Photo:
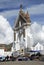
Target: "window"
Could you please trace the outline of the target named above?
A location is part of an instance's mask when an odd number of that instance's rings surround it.
[[[16,41],[16,33],[14,31],[14,41]]]
[[[21,21],[19,21],[19,27],[21,27]]]
[[[36,50],[38,50],[38,47],[36,47]]]
[[[23,29],[23,37],[25,37],[25,29]]]
[[[41,47],[40,45],[40,49],[41,51]]]

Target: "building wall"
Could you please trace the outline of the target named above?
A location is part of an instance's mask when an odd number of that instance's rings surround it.
[[[3,53],[5,54],[3,55],[8,56],[6,55],[11,56],[12,52],[10,51],[6,52]]]
[[[0,49],[0,56],[3,56],[4,54],[4,49]]]
[[[4,49],[0,49],[0,56],[7,56],[7,55],[11,56],[11,55],[14,50],[12,46],[10,51],[4,51]]]
[[[34,46],[36,47],[31,47],[32,50],[44,50],[44,46],[39,43],[36,45]]]
[[[26,43],[26,47],[30,47],[29,48],[33,45],[33,38],[31,33],[30,32],[30,26],[27,26],[26,30],[25,28],[25,35]]]

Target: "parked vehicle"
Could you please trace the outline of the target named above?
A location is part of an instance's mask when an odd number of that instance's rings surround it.
[[[5,61],[5,56],[0,56],[0,61]]]
[[[30,59],[27,57],[18,57],[17,60],[20,61],[28,61]]]
[[[25,58],[22,60],[27,61],[30,59],[28,57],[23,57]]]
[[[43,55],[39,52],[35,55],[38,56],[39,56],[39,57]]]
[[[33,54],[30,56],[30,60],[34,60],[35,58],[35,54]]]

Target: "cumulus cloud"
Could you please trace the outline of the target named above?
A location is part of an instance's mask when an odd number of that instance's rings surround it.
[[[0,15],[0,43],[5,44],[7,44],[13,42],[13,31],[9,23],[4,17]]]
[[[41,25],[36,22],[34,22],[31,26],[31,30],[30,28],[33,39],[34,43],[35,44],[39,43],[38,42],[42,44],[44,44],[44,25]]]
[[[0,15],[0,43],[5,44],[7,44],[13,42],[13,36],[14,38],[13,34],[13,31],[9,23],[4,17]],[[31,35],[32,34],[33,39],[33,43],[36,44],[39,42],[39,43],[44,44],[44,25],[41,25],[36,22],[35,22],[31,25],[30,30]]]

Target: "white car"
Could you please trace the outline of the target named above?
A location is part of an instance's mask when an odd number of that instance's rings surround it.
[[[0,56],[0,61],[5,61],[5,56]]]

